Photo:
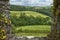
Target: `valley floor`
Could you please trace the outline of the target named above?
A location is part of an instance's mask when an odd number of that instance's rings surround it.
[[[42,37],[46,37],[49,33],[51,29],[52,28],[48,25],[33,25],[31,26],[22,26],[18,27],[14,30],[16,30],[16,33],[14,33],[18,36],[34,36],[39,37],[37,36]]]

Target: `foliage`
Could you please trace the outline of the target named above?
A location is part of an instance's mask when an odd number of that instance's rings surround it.
[[[7,29],[4,29],[8,27],[7,26],[11,24],[11,22],[6,16],[4,12],[1,12],[0,15],[0,40],[5,40],[6,38],[6,34],[7,30],[6,32]]]
[[[25,36],[45,36],[49,34],[51,29],[49,28],[52,28],[48,25],[33,25],[29,26],[22,26],[16,27],[15,32],[15,34],[19,36],[19,35],[22,36],[20,35]]]
[[[29,25],[50,25],[51,23],[50,18],[49,17],[43,18],[45,17],[37,16],[35,17],[31,15],[30,16],[26,15],[27,14],[23,12],[19,14],[21,15],[18,17],[16,15],[12,15],[11,18],[12,24],[16,26]]]
[[[0,12],[0,40],[4,40],[6,38],[6,34],[4,28],[6,25],[4,24],[5,20],[4,22],[5,18],[5,17],[3,13],[1,14]]]
[[[6,35],[5,30],[0,30],[0,40],[6,39]]]
[[[50,26],[48,25],[34,25],[30,26],[24,26],[18,27],[16,28],[17,34],[20,30],[20,32],[25,33],[49,33],[50,31]]]
[[[51,16],[52,12],[52,7],[50,6],[43,6],[45,7],[39,6],[31,6],[33,7],[29,6],[22,6],[10,5],[11,9],[11,11],[32,11],[40,13],[47,15],[51,17],[52,15]]]
[[[50,16],[44,15],[44,14],[32,11],[9,11],[12,13],[9,15],[14,16],[18,16],[16,17],[22,16],[20,15],[25,13],[25,15],[30,16],[31,15],[35,17],[38,16],[40,16],[44,18],[48,17]]]

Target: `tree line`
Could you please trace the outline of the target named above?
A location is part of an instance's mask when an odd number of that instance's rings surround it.
[[[10,5],[11,11],[33,11],[41,13],[47,15],[51,17],[52,15],[52,6],[43,6],[45,7],[39,6],[22,6],[14,5]]]
[[[40,16],[35,16],[37,17],[31,16],[33,15],[28,16],[24,13],[20,13],[20,16],[18,17],[14,15],[15,16],[11,16],[11,20],[13,25],[17,26],[21,26],[30,25],[50,25],[51,23],[51,19],[48,17],[44,18]]]

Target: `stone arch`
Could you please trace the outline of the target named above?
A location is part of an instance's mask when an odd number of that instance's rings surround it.
[[[60,1],[58,0],[52,0],[54,1],[53,4],[54,5],[53,12],[53,18],[52,16],[53,20],[51,21],[53,21],[52,26],[51,33],[49,34],[47,39],[50,40],[60,40]]]
[[[54,9],[53,14],[53,25],[51,26],[53,26],[50,34],[48,35],[47,40],[60,40],[60,0],[54,0],[54,7],[53,11]],[[0,28],[3,27],[2,29],[4,29],[6,30],[6,36],[8,33],[9,38],[8,36],[7,39],[4,40],[9,40],[9,39],[11,32],[11,26],[10,17],[9,12],[10,14],[9,9],[9,0],[0,0],[0,14],[4,15],[3,14],[5,15],[1,17],[0,17],[1,21],[0,19]],[[5,18],[6,16],[6,20],[4,19],[2,20],[1,18]],[[1,39],[1,38],[0,37],[0,39]],[[1,30],[1,29],[0,29],[0,30]]]
[[[10,13],[9,8],[10,10],[9,4],[9,0],[0,0],[0,40],[8,40],[9,35],[10,37],[11,31],[11,24],[10,17]]]

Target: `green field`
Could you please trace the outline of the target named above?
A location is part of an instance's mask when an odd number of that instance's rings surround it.
[[[41,13],[30,11],[11,11],[11,15],[14,15],[19,17],[20,15],[20,13],[24,13],[28,16],[33,15],[31,16],[37,17],[35,16],[40,16],[45,18],[48,17],[48,16]]]
[[[26,26],[14,26],[16,27],[15,30],[14,30],[16,35],[19,36],[37,36],[44,37],[48,35],[51,29],[50,25],[30,25]],[[40,17],[45,18],[50,16],[45,15],[41,13],[30,11],[11,11],[11,16],[17,16],[18,17],[22,14],[20,13],[25,13],[25,15],[29,16],[33,15],[31,16],[38,17],[36,16]],[[23,23],[24,23],[24,22],[23,21]],[[28,23],[29,23],[29,22],[28,21]]]
[[[33,25],[31,26],[22,26],[18,27],[15,29],[17,33],[16,34],[16,35],[21,36],[40,36],[44,37],[48,35],[51,29],[49,28],[52,28],[48,25]]]

